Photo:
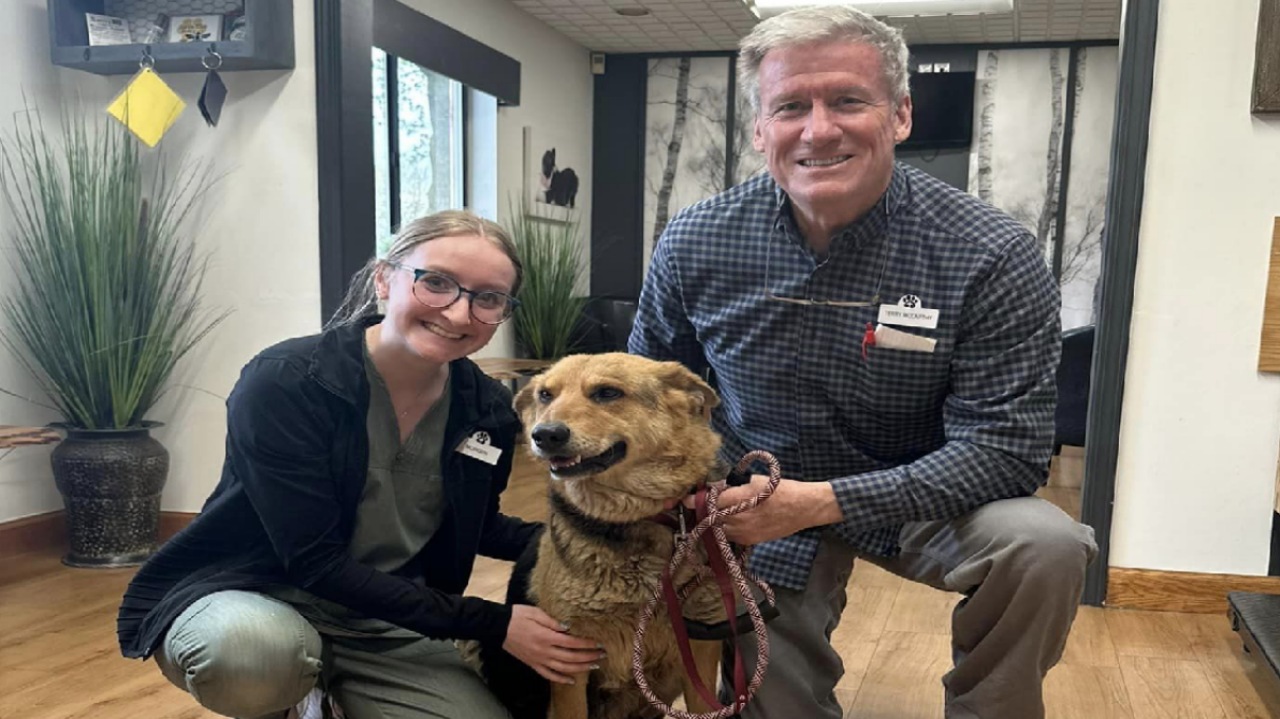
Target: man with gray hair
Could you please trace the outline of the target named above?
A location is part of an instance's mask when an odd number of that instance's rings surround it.
[[[760,23],[740,44],[740,84],[756,111],[753,145],[766,157],[768,171],[676,215],[654,252],[630,343],[631,352],[711,371],[723,401],[713,417],[730,461],[758,448],[778,456],[786,478],[769,501],[726,522],[727,533],[737,542],[754,545],[752,568],[775,587],[781,615],[770,624],[770,664],[764,683],[742,717],[841,718],[834,690],[844,666],[828,640],[846,606],[845,588],[855,558],[863,558],[908,579],[965,595],[952,614],[953,669],[942,678],[949,719],[1033,719],[1044,716],[1041,681],[1061,656],[1078,604],[1086,567],[1097,552],[1091,530],[1032,494],[1046,481],[1052,443],[1060,330],[1058,289],[1030,233],[1010,216],[893,159],[895,146],[912,131],[907,48],[898,31],[855,9],[831,6],[792,11]],[[747,485],[726,489],[721,506],[755,495],[767,478],[754,474]]]

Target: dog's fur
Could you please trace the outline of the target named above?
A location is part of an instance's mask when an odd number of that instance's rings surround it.
[[[674,530],[651,520],[669,500],[682,497],[704,482],[725,477],[717,456],[721,440],[709,427],[710,411],[719,401],[713,389],[681,365],[614,353],[570,356],[530,382],[516,397],[515,405],[524,422],[530,453],[551,470],[549,520],[536,548],[518,563],[508,590],[508,602],[530,602],[570,625],[572,634],[601,641],[606,654],[598,669],[577,678],[574,685],[550,684],[494,646],[482,648],[483,670],[491,686],[518,719],[549,716],[559,719],[626,719],[655,716],[632,679],[632,647],[639,611],[654,591],[673,552]],[[670,623],[660,603],[646,633],[646,676],[654,692],[668,704],[682,693],[690,711],[709,712],[686,676]],[[726,620],[713,582],[705,582],[685,601],[683,613],[688,618],[712,623]],[[702,682],[714,692],[721,645],[719,641],[692,642]],[[568,429],[560,442],[548,442],[545,432],[552,427]],[[691,580],[691,569],[676,575],[677,588]]]

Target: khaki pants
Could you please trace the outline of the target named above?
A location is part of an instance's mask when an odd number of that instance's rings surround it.
[[[942,677],[948,719],[1042,719],[1045,715],[1042,694],[1042,678],[1061,657],[1078,606],[1086,566],[1098,553],[1091,528],[1077,523],[1047,501],[1029,497],[997,501],[954,520],[909,524],[901,534],[902,554],[889,559],[861,555],[831,534],[821,544],[806,591],[775,589],[781,615],[769,624],[770,662],[757,696],[740,716],[744,719],[771,719],[794,716],[809,719],[839,719],[844,716],[833,691],[843,672],[843,662],[828,642],[846,607],[846,588],[855,558],[864,558],[901,577],[965,595],[954,610],[952,621],[953,669]],[[754,657],[754,634],[743,635],[749,671]],[[724,669],[732,669],[732,659],[726,654]],[[731,683],[727,670],[723,685]]]
[[[240,719],[281,718],[321,680],[341,706],[347,719],[504,719],[509,716],[475,672],[463,664],[451,641],[323,635],[286,602],[253,592],[224,591],[202,598],[178,616],[155,657],[165,677],[213,712]]]

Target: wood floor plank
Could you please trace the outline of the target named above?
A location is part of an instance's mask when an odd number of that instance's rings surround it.
[[[952,610],[961,598],[959,594],[934,589],[928,586],[914,582],[904,581],[899,591],[885,628],[888,632],[916,632],[950,636]]]
[[[1268,719],[1280,716],[1280,688],[1274,675],[1250,658],[1231,658],[1201,660],[1212,690],[1230,719]]]
[[[1201,661],[1226,658],[1234,659],[1243,656],[1242,640],[1239,634],[1231,629],[1230,620],[1227,616],[1214,614],[1179,614],[1177,618],[1178,625],[1187,636],[1195,654]]]
[[[890,590],[896,590],[908,582],[907,581],[868,561],[855,561],[849,585],[870,588],[878,588]]]
[[[1123,676],[1119,666],[1102,666],[1072,665],[1063,663],[1051,670],[1046,678],[1044,687],[1046,707],[1053,708],[1047,713],[1055,719],[1133,719]]]
[[[939,719],[942,715],[944,694],[940,679],[951,667],[950,638],[938,634],[886,631],[882,637],[853,704],[846,712],[845,719]]]
[[[1172,613],[1137,610],[1112,609],[1106,612],[1106,623],[1117,652],[1121,657],[1130,656],[1193,660],[1198,657],[1186,631],[1180,625],[1181,616]]]
[[[48,672],[28,669],[6,668],[0,672],[0,695],[10,694],[37,685],[53,680]]]
[[[1122,655],[1120,659],[1121,668],[1133,711],[1133,719],[1236,719],[1225,712],[1214,691],[1203,666],[1199,661],[1143,656]]]
[[[1118,667],[1118,656],[1107,625],[1106,610],[1096,607],[1083,606],[1078,609],[1076,618],[1061,663],[1079,666],[1106,667]]]

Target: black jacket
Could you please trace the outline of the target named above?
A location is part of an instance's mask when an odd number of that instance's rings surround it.
[[[353,561],[348,549],[367,472],[368,444],[366,421],[370,390],[363,363],[364,322],[285,342],[265,350],[246,365],[228,401],[228,432],[222,478],[194,522],[165,544],[139,571],[128,587],[118,614],[118,638],[125,657],[149,657],[174,619],[196,599],[217,591],[290,583],[369,616],[386,620],[430,637],[503,639],[511,611],[502,604],[460,596],[469,580],[476,554],[514,561],[538,531],[538,526],[499,514],[499,496],[508,482],[518,423],[508,391],[465,358],[451,363],[451,400],[441,457],[446,505],[443,524],[416,558],[394,576]],[[466,438],[483,431],[502,452],[496,467],[454,451]]]

